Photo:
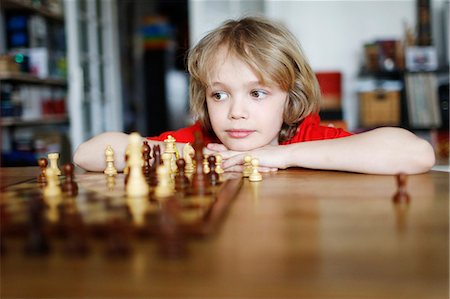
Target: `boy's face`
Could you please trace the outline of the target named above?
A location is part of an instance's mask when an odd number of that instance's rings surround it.
[[[251,150],[269,144],[278,144],[278,135],[283,122],[283,112],[285,103],[287,99],[287,93],[276,86],[265,86],[260,83],[257,76],[250,67],[240,60],[228,54],[227,49],[222,47],[217,54],[215,68],[212,73],[211,85],[206,91],[206,101],[212,127],[216,135],[229,150],[244,151]]]

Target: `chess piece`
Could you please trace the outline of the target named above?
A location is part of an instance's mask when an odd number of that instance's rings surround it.
[[[203,160],[203,171],[206,175],[207,174],[210,172],[209,164],[208,163],[208,159],[209,155],[205,154],[204,153]]]
[[[105,167],[104,173],[109,176],[113,176],[117,174],[117,170],[114,165],[114,152],[111,146],[109,144],[105,150],[106,168]]]
[[[153,164],[151,165],[150,172],[148,180],[149,180],[149,185],[153,187],[156,187],[158,183],[157,172],[157,167],[161,165],[162,164],[161,157],[160,146],[158,145],[154,145],[153,148]]]
[[[210,194],[210,192],[207,187],[208,185],[207,178],[203,170],[203,150],[204,146],[203,137],[199,131],[195,131],[195,137],[193,146],[195,153],[195,162],[196,166],[195,167],[196,171],[192,178],[191,187],[191,193],[194,195],[201,195],[199,196]]]
[[[74,166],[72,163],[68,163],[63,166],[63,170],[65,175],[65,181],[63,185],[63,190],[67,195],[72,196],[76,196],[78,193],[78,186],[76,182],[74,180]]]
[[[47,184],[44,188],[43,193],[45,198],[56,197],[61,196],[62,193],[59,184],[59,179],[56,173],[55,172],[54,168],[47,168],[46,171],[46,178]]]
[[[184,147],[183,148],[183,158],[185,162],[185,173],[188,174],[192,174],[194,171],[195,170],[193,162],[193,158],[194,154],[195,154],[194,149],[190,144],[191,143],[186,143]]]
[[[50,169],[51,167],[54,171],[55,175],[59,176],[60,174],[61,176],[61,171],[59,170],[58,165],[59,153],[49,153],[48,156],[48,158],[50,162]]]
[[[145,177],[148,178],[150,175],[150,168],[151,168],[150,164],[151,154],[150,156],[151,149],[149,145],[147,140],[146,139],[143,143],[142,148],[142,153],[143,163],[142,170]]]
[[[221,155],[220,154],[216,154],[218,155],[215,155],[216,161],[215,166],[215,170],[218,175],[219,173],[219,175],[224,173],[224,170],[222,168],[222,161],[223,159]]]
[[[393,197],[393,201],[396,203],[409,203],[410,199],[410,197],[406,190],[407,176],[405,173],[400,173],[396,176],[397,184],[397,191]]]
[[[246,155],[244,158],[243,178],[244,177],[249,177],[251,175],[252,171],[252,167],[251,163],[252,159],[250,155]]]
[[[136,197],[147,196],[149,192],[149,187],[144,176],[142,172],[142,163],[141,140],[141,136],[136,132],[130,134],[129,141],[129,156],[128,161],[130,169],[129,176],[126,186],[126,192],[127,196],[132,197]]]
[[[175,176],[175,189],[178,193],[183,194],[185,194],[188,190],[190,184],[189,180],[185,174],[185,170],[186,164],[183,158],[181,158],[176,161],[178,172]]]
[[[157,169],[158,184],[156,187],[154,191],[154,196],[158,199],[166,198],[173,195],[173,188],[169,171],[167,167],[163,165],[164,166],[159,166]]]
[[[40,173],[37,179],[38,183],[42,184],[46,184],[46,174],[45,174],[47,166],[48,166],[48,160],[45,158],[41,158],[38,160],[38,164],[40,169]]]
[[[216,171],[216,157],[212,155],[208,157],[208,166],[210,170],[208,174],[209,182],[210,186],[215,186],[219,184],[220,183],[219,179],[219,175]]]
[[[262,175],[259,173],[258,168],[259,164],[259,160],[255,158],[251,160],[252,173],[251,174],[249,177],[249,181],[254,182],[262,181]]]
[[[167,170],[170,176],[173,172],[172,171],[172,165],[171,167],[172,159],[172,155],[169,153],[165,153],[167,152],[163,153],[161,157],[163,162],[163,166],[166,167]]]
[[[170,135],[164,140],[165,148],[164,153],[170,154],[170,164],[171,172],[169,173],[175,173],[177,170],[176,165],[176,161],[178,158],[178,152],[176,146],[176,141],[174,137]]]

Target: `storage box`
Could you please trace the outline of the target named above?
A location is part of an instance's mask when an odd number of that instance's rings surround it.
[[[361,92],[359,95],[360,101],[360,124],[365,127],[384,126],[392,126],[399,125],[401,120],[400,105],[400,91],[395,91],[378,90],[374,91]]]
[[[321,90],[321,94],[320,109],[323,110],[341,110],[341,96],[342,94],[341,89],[341,85],[342,77],[340,72],[336,71],[337,72],[316,72],[316,76]]]

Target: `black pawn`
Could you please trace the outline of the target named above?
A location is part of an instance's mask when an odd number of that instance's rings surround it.
[[[184,194],[188,191],[190,183],[188,178],[185,174],[185,168],[186,164],[184,159],[182,158],[181,158],[176,161],[177,169],[178,167],[178,172],[175,176],[175,190],[180,193]]]
[[[37,179],[38,183],[44,185],[47,183],[46,176],[46,169],[48,165],[48,162],[46,158],[40,158],[38,161],[38,166],[39,164],[40,171],[39,175]]]
[[[150,164],[151,154],[150,156],[151,149],[149,145],[147,140],[146,140],[143,142],[142,151],[143,164],[142,169],[144,176],[148,179],[150,175],[150,171],[151,167]]]
[[[407,176],[405,173],[401,173],[396,176],[397,181],[397,185],[398,189],[393,198],[394,203],[409,203],[410,199],[410,197],[406,190]]]
[[[216,171],[216,157],[213,155],[212,155],[208,157],[208,162],[210,170],[210,171],[208,174],[208,175],[210,186],[215,186],[219,184],[219,175]]]
[[[191,193],[194,195],[201,195],[199,196],[210,194],[208,190],[208,178],[203,170],[203,153],[204,145],[203,136],[200,131],[196,131],[194,140],[193,147],[195,151],[194,159],[196,163],[196,169],[195,173],[192,178],[191,189]]]
[[[76,196],[78,193],[78,186],[76,182],[74,180],[74,166],[72,163],[68,163],[63,166],[63,171],[65,175],[65,181],[62,188],[65,193],[70,196]]]
[[[153,148],[153,163],[151,167],[149,179],[149,185],[153,187],[156,187],[158,183],[157,172],[157,167],[161,165],[162,165],[161,154],[160,146],[158,145],[154,145]]]

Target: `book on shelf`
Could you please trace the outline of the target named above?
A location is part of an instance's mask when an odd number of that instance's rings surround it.
[[[405,75],[405,82],[409,121],[411,126],[415,128],[432,128],[441,126],[441,118],[438,94],[438,87],[436,75],[433,73],[410,73]]]

